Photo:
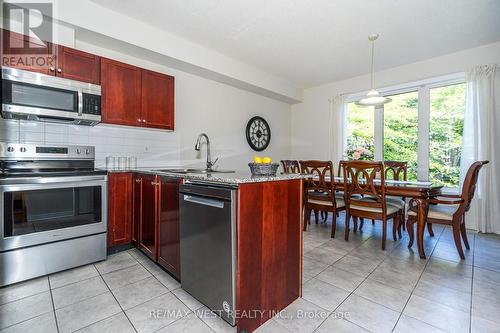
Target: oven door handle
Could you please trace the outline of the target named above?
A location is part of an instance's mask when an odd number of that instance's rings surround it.
[[[82,117],[83,113],[83,94],[82,90],[78,90],[77,95],[78,93],[78,104],[77,102],[78,108],[78,116],[81,117]]]
[[[65,177],[51,177],[47,178],[43,177],[35,177],[19,179],[11,179],[10,182],[4,184],[0,184],[0,192],[4,192],[24,190],[43,189],[74,187],[95,186],[107,186],[107,176],[102,175],[100,176]]]

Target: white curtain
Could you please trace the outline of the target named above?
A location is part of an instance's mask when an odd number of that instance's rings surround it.
[[[470,210],[466,216],[467,227],[485,233],[500,233],[500,65],[487,65],[477,67],[470,71],[467,76],[466,107],[464,121],[463,143],[461,161],[461,180],[463,181],[469,166],[474,162],[480,160],[489,160],[490,162],[481,169],[475,195]]]
[[[330,112],[329,127],[330,131],[329,144],[329,159],[333,161],[335,169],[339,161],[343,159],[344,151],[346,144],[346,118],[347,110],[346,95],[337,95],[329,100],[330,102]]]

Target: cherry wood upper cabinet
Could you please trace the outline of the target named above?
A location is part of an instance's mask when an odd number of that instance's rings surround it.
[[[172,130],[174,129],[174,77],[159,73],[147,70],[142,70],[142,118],[145,119],[145,126],[148,127]]]
[[[181,182],[181,178],[167,177],[159,177],[158,181],[159,185],[158,196],[158,263],[177,278],[180,279],[180,252],[179,207],[179,186]]]
[[[57,64],[56,75],[66,78],[91,83],[96,84],[100,84],[100,57],[86,52],[63,46],[57,46]]]
[[[43,42],[37,39],[5,29],[2,29],[2,38],[1,49],[2,61],[1,65],[14,68],[36,72],[48,75],[55,75],[55,69],[57,65],[55,48],[54,44],[47,42]]]
[[[2,53],[2,66],[17,68],[31,71],[53,76],[57,76],[89,83],[100,84],[100,57],[92,54],[64,46],[48,42],[43,42],[37,39],[7,30],[3,30]]]
[[[102,122],[107,123],[134,126],[139,126],[142,124],[141,113],[141,70],[140,68],[106,58],[101,58],[101,78]]]
[[[131,239],[131,229],[133,205],[132,197],[133,173],[109,173],[108,178],[108,247],[130,243]]]

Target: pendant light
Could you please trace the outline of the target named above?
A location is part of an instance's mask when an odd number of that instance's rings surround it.
[[[371,63],[371,83],[370,90],[365,97],[355,103],[358,105],[363,106],[377,106],[385,104],[391,101],[391,99],[380,95],[378,91],[374,89],[374,45],[375,41],[379,36],[378,34],[368,35],[369,42],[370,40],[372,44]]]

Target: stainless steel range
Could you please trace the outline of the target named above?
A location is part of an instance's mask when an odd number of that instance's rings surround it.
[[[107,213],[107,176],[105,171],[94,170],[94,147],[86,146],[13,144],[0,142],[0,286],[6,285],[101,260],[106,259]]]

